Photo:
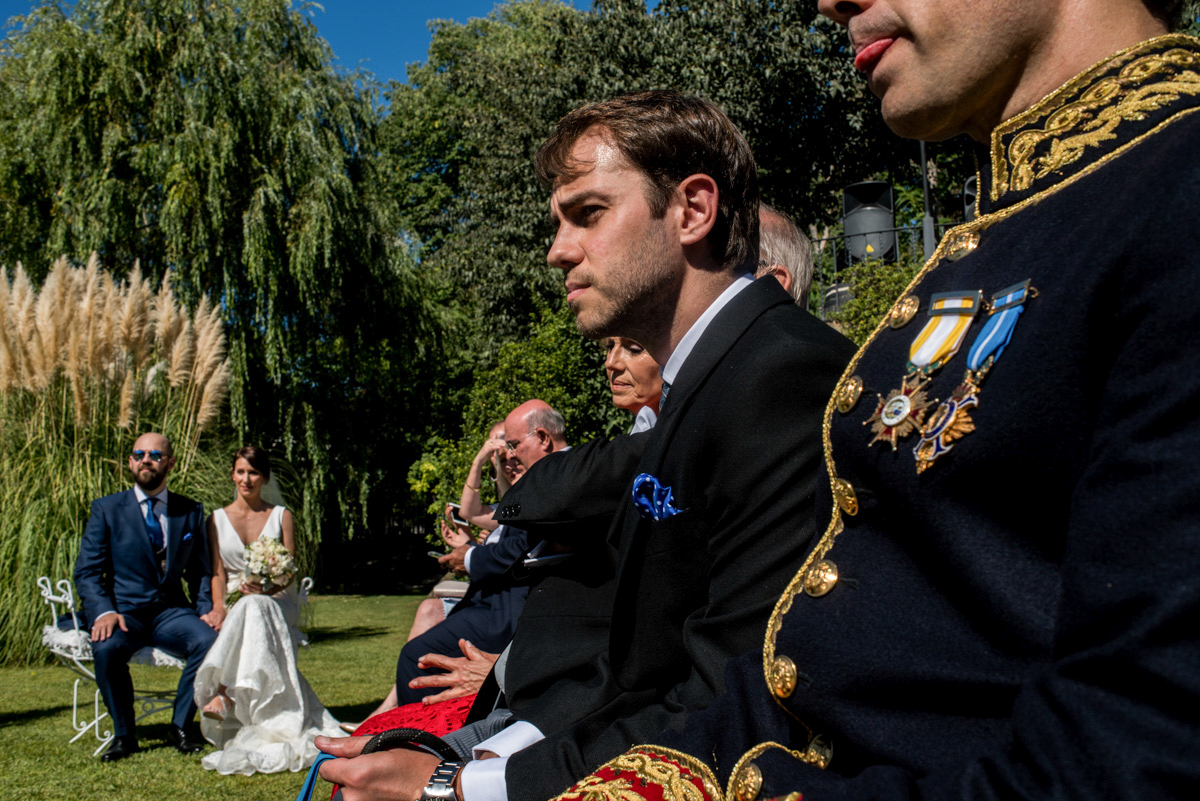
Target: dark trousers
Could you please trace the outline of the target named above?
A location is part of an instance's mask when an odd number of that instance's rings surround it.
[[[502,616],[498,622],[496,613],[484,606],[462,606],[461,601],[446,619],[410,641],[401,650],[397,665],[396,684],[398,704],[414,703],[425,696],[441,692],[442,688],[411,689],[407,683],[417,676],[444,673],[439,669],[418,669],[417,660],[424,655],[432,653],[455,657],[464,656],[458,644],[459,639],[465,639],[481,650],[490,653],[500,653],[512,638],[513,629]]]
[[[197,710],[192,693],[196,673],[216,637],[216,632],[201,619],[193,609],[180,607],[157,607],[123,614],[128,631],[122,631],[118,626],[107,640],[92,643],[96,681],[113,722],[114,736],[132,736],[135,728],[134,693],[128,662],[134,653],[147,645],[158,647],[186,661],[177,689],[172,720],[175,725],[185,728]]]

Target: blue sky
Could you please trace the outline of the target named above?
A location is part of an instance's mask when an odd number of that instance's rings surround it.
[[[406,63],[425,60],[430,39],[426,22],[431,19],[451,19],[457,22],[464,22],[471,18],[485,16],[497,5],[495,0],[351,0],[324,0],[324,11],[313,9],[313,19],[319,32],[330,44],[341,65],[352,68],[360,62],[383,82],[389,79],[406,80]],[[0,0],[0,19],[7,21],[11,16],[27,14],[36,3],[29,0]],[[576,3],[587,7],[591,3]]]

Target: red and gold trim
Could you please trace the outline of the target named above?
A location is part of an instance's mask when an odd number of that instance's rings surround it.
[[[721,789],[714,773],[707,765],[686,753],[651,745],[642,745],[633,749],[603,765],[552,801],[723,801]]]

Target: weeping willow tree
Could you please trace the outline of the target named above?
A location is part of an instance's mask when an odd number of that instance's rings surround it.
[[[219,431],[229,428],[227,400],[230,374],[223,326],[218,310],[203,299],[191,315],[182,309],[166,279],[156,292],[135,263],[126,281],[113,280],[94,255],[82,269],[58,260],[38,292],[19,263],[12,278],[0,273],[0,520],[0,569],[8,578],[0,587],[0,663],[40,658],[39,633],[48,613],[33,590],[37,576],[70,576],[91,500],[131,486],[125,455],[140,432],[157,429],[172,439],[178,463],[170,479],[172,489],[202,500],[207,508],[229,502],[228,448]]]
[[[430,406],[420,394],[432,330],[424,313],[420,282],[389,222],[392,201],[374,188],[374,134],[381,114],[368,78],[337,71],[308,6],[281,0],[79,0],[72,4],[45,3],[18,22],[0,48],[0,262],[44,265],[62,253],[79,262],[97,250],[108,264],[129,264],[139,258],[143,273],[156,282],[169,272],[182,301],[192,308],[206,295],[218,300],[229,343],[231,405],[236,434],[243,441],[264,445],[288,458],[303,483],[301,520],[334,541],[368,525],[381,525],[402,499],[409,438],[419,439]]]

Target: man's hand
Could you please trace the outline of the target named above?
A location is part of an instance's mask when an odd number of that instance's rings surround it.
[[[482,652],[466,639],[460,639],[458,644],[465,657],[450,657],[438,654],[427,654],[419,658],[417,665],[418,669],[437,668],[445,669],[448,673],[417,677],[411,680],[409,688],[448,687],[444,692],[422,698],[422,703],[427,705],[476,693],[498,658],[498,654]]]
[[[214,608],[207,613],[200,616],[200,619],[206,623],[216,631],[220,631],[223,622],[227,615],[227,611],[223,608],[219,610]]]
[[[456,547],[449,553],[439,558],[439,564],[448,569],[454,572],[455,575],[462,576],[468,576],[465,565],[465,555],[470,546],[465,544]]]
[[[441,760],[438,756],[416,749],[399,748],[360,756],[362,748],[371,737],[333,738],[318,736],[314,742],[320,751],[343,758],[324,762],[319,769],[320,776],[327,781],[341,785],[343,801],[413,801],[418,798]]]
[[[444,541],[453,548],[461,547],[472,541],[472,539],[469,529],[456,524],[452,529],[445,521],[441,521],[441,535]]]
[[[118,613],[112,613],[100,617],[93,625],[91,631],[91,640],[95,642],[107,640],[113,633],[118,625],[123,633],[128,631],[125,621],[124,616]]]

